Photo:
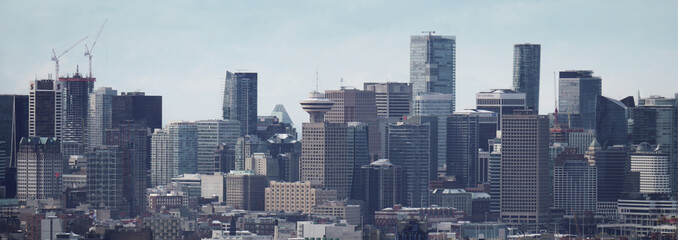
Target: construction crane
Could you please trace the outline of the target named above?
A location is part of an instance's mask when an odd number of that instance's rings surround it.
[[[72,49],[86,39],[89,36],[86,36],[80,40],[69,48],[59,55],[57,56],[54,49],[52,49],[53,53],[53,57],[50,59],[53,61],[55,61],[56,67],[56,71],[55,80],[58,80],[59,76],[59,60],[61,57]]]
[[[106,19],[100,28],[95,39],[92,44],[91,48],[88,48],[87,44],[85,44],[86,51],[83,56],[87,56],[89,59],[89,74],[88,78],[92,78],[92,56],[93,58],[92,52],[101,33],[104,27],[107,22],[107,19]]]

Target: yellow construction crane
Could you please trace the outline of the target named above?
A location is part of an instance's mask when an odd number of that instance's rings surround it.
[[[62,56],[68,52],[83,41],[88,37],[86,36],[74,44],[69,48],[59,55],[57,56],[54,49],[52,49],[53,53],[53,57],[50,59],[53,61],[55,61],[56,69],[55,76],[55,80],[58,80],[59,78],[59,60]]]
[[[86,51],[83,56],[87,56],[89,59],[89,74],[88,78],[92,78],[92,56],[93,58],[92,52],[102,31],[104,27],[107,22],[107,18],[101,26],[94,41],[93,42],[91,48],[88,48],[87,44],[85,44]]]

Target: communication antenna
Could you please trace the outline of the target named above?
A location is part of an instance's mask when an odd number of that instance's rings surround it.
[[[554,104],[555,109],[554,120],[554,129],[558,124],[558,101],[557,88],[556,73],[554,70],[553,74],[554,88],[554,100],[555,106]]]
[[[318,92],[318,71],[316,71],[315,78],[316,84],[315,91]]]
[[[340,78],[340,89],[344,89],[345,88],[344,83],[344,79],[342,78],[344,77]]]

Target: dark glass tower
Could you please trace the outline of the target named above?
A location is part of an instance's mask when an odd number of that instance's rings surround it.
[[[29,137],[52,137],[61,138],[62,131],[63,109],[63,87],[61,82],[50,80],[36,80],[30,82],[29,105]]]
[[[410,82],[412,85],[412,95],[417,97],[420,93],[433,92],[453,95],[452,100],[452,112],[454,111],[456,92],[456,40],[455,36],[446,36],[427,34],[429,35],[417,35],[411,36],[410,49]]]
[[[429,204],[429,195],[428,190],[430,181],[429,176],[436,173],[430,173],[431,157],[431,144],[430,123],[411,123],[399,122],[395,124],[389,124],[388,131],[388,155],[392,163],[402,167],[405,180],[404,186],[402,190],[404,196],[403,205],[411,207],[427,207]]]
[[[150,184],[150,179],[148,173],[150,169],[151,137],[149,128],[135,123],[131,121],[127,121],[119,124],[118,128],[106,130],[106,145],[112,145],[120,147],[122,161],[123,185],[123,195],[125,199],[130,205],[130,211],[128,216],[135,216],[142,213],[146,206],[146,189]]]
[[[487,111],[467,110],[468,111],[457,112],[447,118],[447,176],[455,176],[456,181],[467,187],[474,187],[480,182],[476,173],[478,172],[478,153],[479,149],[488,149],[488,140],[495,138],[497,127],[496,113]]]
[[[144,92],[124,92],[119,96],[112,96],[112,115],[111,128],[117,128],[120,124],[132,121],[137,125],[153,129],[162,128],[162,96],[146,96]]]
[[[624,104],[617,100],[602,96],[597,96],[596,107],[596,137],[601,146],[605,148],[609,146],[618,145],[628,145],[628,109]]]
[[[580,117],[579,122],[581,127],[585,129],[596,129],[596,106],[597,96],[601,95],[601,78],[599,77],[593,76],[593,71],[585,70],[575,70],[573,71],[561,71],[559,74],[559,96],[558,107],[559,113],[566,114],[579,114]]]
[[[539,108],[539,97],[540,75],[540,58],[541,46],[538,44],[532,44],[527,43],[523,44],[518,44],[514,45],[513,83],[514,91],[526,93],[526,104],[528,108],[537,112]]]
[[[353,175],[350,199],[360,199],[363,194],[365,182],[365,179],[362,179],[360,173],[361,167],[370,163],[370,159],[368,139],[368,126],[366,123],[356,122],[349,122],[347,129],[347,136],[349,152],[350,157],[353,159]]]
[[[258,77],[257,73],[251,72],[238,72],[232,73],[227,71],[225,85],[222,111],[223,112],[222,116],[224,120],[230,119],[240,121],[241,127],[241,131],[243,135],[257,135],[257,85]]]
[[[8,198],[14,198],[16,194],[16,164],[18,147],[21,139],[28,136],[28,96],[24,95],[0,95],[0,187],[4,186],[4,195]]]
[[[373,222],[374,212],[388,207],[392,207],[396,204],[402,204],[403,182],[402,167],[394,165],[387,159],[380,159],[368,165],[361,166],[361,175],[364,180],[364,187],[363,196],[359,199],[365,202],[367,210],[367,214],[366,221]]]
[[[66,78],[60,78],[59,80],[62,84],[64,88],[64,94],[63,98],[65,111],[62,130],[62,144],[76,145],[77,149],[82,150],[85,142],[84,135],[84,131],[87,127],[88,117],[89,97],[93,90],[95,79],[93,78],[83,78],[78,72],[74,76]],[[73,152],[69,152],[70,155],[82,155],[83,151],[75,151]]]

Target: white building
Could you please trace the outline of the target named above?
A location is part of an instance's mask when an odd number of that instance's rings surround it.
[[[659,146],[653,150],[649,143],[640,143],[637,147],[635,152],[631,154],[631,171],[640,173],[640,193],[667,193],[671,192],[669,169],[669,155],[661,151]]]
[[[356,230],[357,226],[348,224],[343,219],[340,223],[330,224],[316,224],[312,222],[308,221],[301,221],[297,222],[297,237],[302,238],[332,238],[346,240],[358,240],[362,239],[362,231]]]

